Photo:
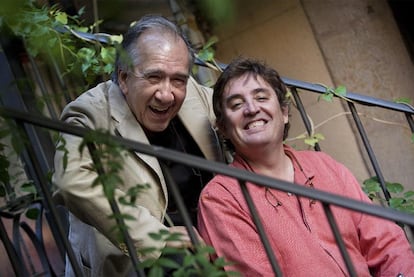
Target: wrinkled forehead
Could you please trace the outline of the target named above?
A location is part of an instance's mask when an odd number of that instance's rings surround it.
[[[135,49],[136,57],[135,62],[140,64],[145,63],[151,63],[163,60],[167,63],[170,62],[181,63],[187,67],[189,67],[190,63],[190,53],[188,48],[186,44],[182,38],[176,34],[171,32],[166,32],[165,35],[163,33],[159,33],[154,30],[151,30],[146,32],[142,35],[138,39],[136,43],[136,51]]]

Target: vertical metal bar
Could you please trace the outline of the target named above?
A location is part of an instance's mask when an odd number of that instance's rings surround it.
[[[184,203],[178,188],[175,182],[172,177],[169,169],[165,164],[164,162],[160,161],[160,165],[168,187],[169,191],[173,196],[176,202],[178,211],[182,217],[190,238],[193,245],[197,246],[199,245],[199,241],[192,227],[192,225],[191,220]]]
[[[44,175],[39,162],[36,157],[37,157],[32,145],[29,143],[25,146],[28,153],[28,156],[33,166],[33,168],[39,180],[38,187],[40,189],[40,193],[42,197],[42,202],[45,206],[46,210],[50,212],[53,223],[57,229],[57,235],[59,235],[59,239],[63,241],[65,248],[66,248],[68,257],[73,267],[76,276],[83,276],[82,272],[77,262],[71,246],[69,242],[65,232],[60,221],[56,208],[53,203],[49,188],[47,185],[47,181]],[[23,125],[20,121],[16,121],[21,128],[21,129],[25,131],[26,136],[28,135],[27,131],[24,124]]]
[[[111,209],[115,217],[116,222],[121,232],[129,253],[132,264],[134,269],[138,276],[146,276],[142,268],[139,267],[140,262],[137,256],[136,250],[131,238],[128,232],[127,227],[123,219],[120,217],[121,213],[119,207],[114,199],[108,199]],[[105,174],[104,168],[100,162],[97,154],[97,150],[95,145],[91,143],[87,143],[88,150],[91,154],[92,159],[94,163],[97,167],[97,174],[101,176]],[[106,184],[101,184],[104,185]]]
[[[46,86],[41,75],[38,67],[32,56],[33,55],[27,55],[29,58],[30,64],[31,64],[34,75],[34,77],[39,87],[42,94],[47,107],[51,117],[55,119],[57,118],[56,112],[51,102],[50,97],[47,92]]]
[[[12,266],[14,271],[16,274],[16,276],[27,276],[29,275],[26,269],[23,265],[21,260],[20,260],[15,248],[14,247],[8,236],[6,229],[3,223],[3,220],[0,219],[0,239],[2,240],[3,244]]]
[[[377,160],[371,146],[367,135],[358,114],[356,110],[355,106],[352,102],[348,101],[347,102],[349,107],[355,123],[356,125],[369,157],[372,165],[373,167],[382,189],[384,195],[386,200],[387,200],[387,203],[391,197],[390,193],[389,192],[386,187],[384,178],[381,170]]]
[[[245,199],[249,208],[251,215],[259,234],[259,236],[264,247],[275,276],[279,277],[283,276],[282,272],[278,264],[273,251],[271,247],[263,226],[261,222],[254,203],[246,186],[246,181],[238,179],[238,181]]]
[[[308,117],[303,104],[299,95],[295,87],[290,87],[290,90],[294,98],[296,104],[301,116],[306,129],[309,135],[313,134],[312,133],[312,128]],[[314,149],[317,151],[320,151],[321,149],[318,143],[315,143]]]
[[[345,245],[336,222],[331,210],[329,204],[325,203],[322,203],[324,208],[325,214],[329,223],[334,236],[343,258],[346,266],[351,277],[352,276],[357,276],[356,272]]]
[[[414,121],[412,117],[412,114],[407,112],[406,111],[405,115],[407,119],[409,125],[412,133],[414,133]]]

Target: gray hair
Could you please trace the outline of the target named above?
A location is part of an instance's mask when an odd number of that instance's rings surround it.
[[[132,24],[124,35],[122,43],[117,51],[114,71],[112,75],[112,81],[118,85],[118,72],[120,69],[126,71],[131,65],[137,62],[139,55],[136,48],[136,43],[138,39],[146,30],[157,29],[175,36],[182,39],[186,44],[189,54],[189,68],[191,68],[194,62],[194,52],[189,41],[177,25],[163,16],[155,15],[146,15],[136,22]]]

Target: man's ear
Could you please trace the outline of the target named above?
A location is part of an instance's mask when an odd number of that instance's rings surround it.
[[[126,95],[128,92],[128,88],[127,83],[128,73],[122,70],[118,70],[118,80],[119,86],[123,94]]]

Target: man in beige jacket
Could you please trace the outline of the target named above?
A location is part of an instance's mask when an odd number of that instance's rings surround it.
[[[152,143],[177,150],[204,157],[210,160],[223,160],[221,150],[211,123],[215,121],[211,108],[211,90],[198,85],[190,75],[190,70],[193,63],[193,56],[190,45],[175,25],[163,17],[155,16],[147,16],[134,24],[124,36],[122,46],[130,59],[124,59],[122,55],[118,55],[115,74],[113,80],[102,83],[86,92],[65,107],[60,119],[68,123],[92,129],[105,129],[118,136],[144,143]],[[91,186],[98,175],[94,169],[92,160],[87,149],[81,155],[78,150],[83,138],[63,134],[68,155],[68,162],[65,170],[63,165],[64,155],[63,151],[56,151],[53,181],[58,187],[57,199],[61,199],[70,212],[69,217],[70,228],[69,237],[78,262],[81,266],[85,276],[128,276],[135,273],[130,258],[123,252],[125,248],[117,238],[113,228],[116,224],[108,201],[105,197],[101,185]],[[174,212],[174,204],[169,197],[164,177],[157,158],[139,153],[128,153],[125,157],[120,175],[122,182],[115,190],[115,199],[126,195],[128,189],[139,184],[148,184],[148,188],[141,192],[133,206],[118,204],[122,214],[132,215],[136,220],[125,220],[129,233],[136,248],[138,257],[141,261],[150,258],[157,258],[160,254],[158,250],[144,255],[139,251],[150,246],[161,250],[166,243],[149,238],[148,233],[157,233],[161,230],[182,233],[183,244],[190,240],[184,226],[168,226],[163,223],[168,210]],[[176,164],[169,164],[174,178],[184,196],[188,209],[196,208],[199,192],[211,176],[198,170]],[[66,276],[74,276],[72,265],[67,260]]]

